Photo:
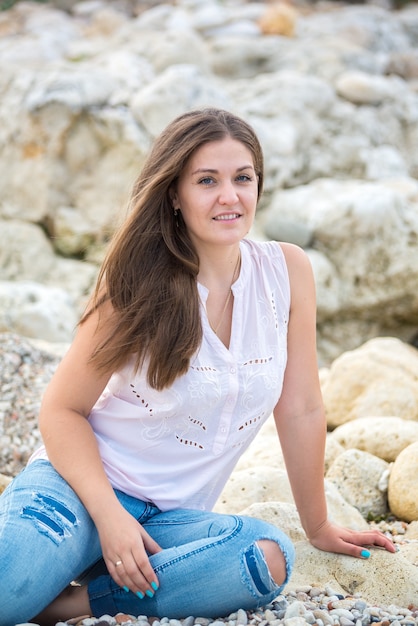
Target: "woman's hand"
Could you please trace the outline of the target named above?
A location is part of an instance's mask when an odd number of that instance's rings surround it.
[[[360,558],[369,558],[371,552],[365,547],[375,546],[383,548],[392,553],[396,552],[396,548],[392,541],[381,532],[377,530],[357,531],[333,524],[328,520],[318,528],[313,535],[309,537],[310,543],[321,550],[349,555]]]
[[[142,598],[146,595],[151,598],[158,588],[158,580],[148,558],[148,554],[154,554],[161,551],[160,547],[150,536],[136,519],[121,506],[110,514],[103,516],[97,526],[105,562],[109,572],[115,582],[121,587],[134,593]]]

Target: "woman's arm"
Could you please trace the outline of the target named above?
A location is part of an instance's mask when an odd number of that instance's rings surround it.
[[[123,508],[117,499],[105,473],[94,433],[87,418],[92,408],[102,392],[110,377],[110,372],[99,373],[91,363],[90,358],[95,348],[104,337],[105,329],[112,316],[110,304],[101,306],[100,317],[98,311],[93,312],[79,328],[70,348],[58,367],[44,395],[40,413],[40,428],[49,458],[52,464],[76,492],[88,511],[98,530],[107,567],[117,584],[144,593],[156,579],[143,546],[151,553],[159,551],[159,547],[142,528]],[[121,559],[123,566],[116,568],[115,563]]]
[[[380,545],[394,553],[395,549],[391,541],[378,531],[357,532],[334,525],[327,518],[327,509],[324,488],[324,459],[326,435],[326,422],[319,381],[316,348],[316,303],[314,279],[310,262],[303,250],[291,244],[281,244],[288,268],[291,291],[291,302],[288,332],[288,357],[282,394],[274,412],[275,420],[295,501],[304,530],[311,543],[321,549],[362,557],[362,545]]]

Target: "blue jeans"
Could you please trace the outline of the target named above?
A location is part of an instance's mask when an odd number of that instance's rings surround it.
[[[108,574],[103,562],[98,534],[91,518],[73,490],[47,461],[39,460],[32,463],[16,477],[0,497],[0,625],[9,626],[31,619],[54,600],[72,580],[88,584],[90,605],[95,616],[124,612],[128,614],[180,618],[189,616],[222,617],[240,608],[249,610],[270,603],[284,588],[276,584],[269,573],[262,550],[257,545],[257,540],[268,539],[278,543],[285,557],[288,580],[293,565],[294,549],[288,537],[275,526],[254,518],[185,509],[161,512],[156,506],[116,491],[121,504],[136,518],[164,550],[150,557],[150,561],[159,579],[160,587],[153,598],[140,599],[134,594],[119,587]]]

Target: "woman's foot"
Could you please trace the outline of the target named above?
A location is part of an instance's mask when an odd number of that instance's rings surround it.
[[[87,616],[91,616],[91,610],[88,597],[87,586],[80,586],[70,585],[49,605],[39,614],[32,620],[41,626],[55,626],[58,621],[65,621],[79,615]]]

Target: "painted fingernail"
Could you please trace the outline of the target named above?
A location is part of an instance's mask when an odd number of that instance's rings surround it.
[[[129,588],[127,586],[123,586],[124,591],[127,593],[129,593]]]
[[[361,558],[362,557],[366,559],[368,559],[370,556],[370,552],[367,550],[362,550],[361,554]]]
[[[154,593],[152,591],[148,590],[145,591],[147,592],[145,592],[147,596],[151,598],[154,597]]]
[[[145,597],[143,593],[139,591],[137,592],[136,593],[137,597],[142,600]]]
[[[151,586],[154,590],[155,591],[159,590],[158,589],[158,586],[156,582],[155,584],[154,580],[152,583],[151,581]]]

